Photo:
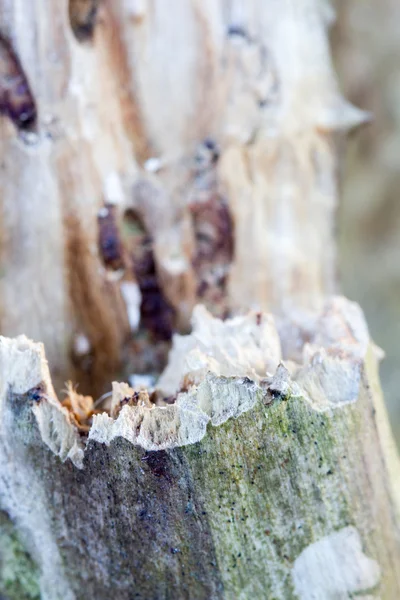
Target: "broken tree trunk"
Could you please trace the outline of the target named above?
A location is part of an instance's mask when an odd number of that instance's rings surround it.
[[[332,70],[325,31],[329,15],[315,0],[298,3],[262,2],[163,2],[70,0],[55,4],[49,0],[27,10],[25,1],[0,0],[0,32],[2,99],[1,190],[1,326],[3,335],[25,334],[44,343],[57,390],[70,378],[79,381],[81,392],[101,394],[112,378],[123,373],[161,371],[172,330],[186,332],[193,306],[200,300],[218,316],[254,308],[281,312],[295,306],[298,310],[321,309],[324,295],[335,290],[334,212],[336,208],[336,155],[333,135],[364,120],[364,115],[341,100]],[[86,7],[99,4],[97,22]]]
[[[0,341],[0,501],[0,591],[7,599],[205,599],[368,598],[397,599],[400,595],[399,466],[377,380],[378,349],[371,342],[360,308],[335,293],[334,213],[336,206],[337,136],[366,117],[341,99],[331,67],[325,30],[331,17],[328,6],[315,0],[227,2],[113,0],[101,2],[39,0],[34,9],[19,1],[0,0],[0,108],[3,113],[1,157],[2,247],[1,311],[2,334],[24,334],[43,341],[57,391],[68,377],[80,383],[79,391],[96,395],[110,387],[112,377],[133,375],[132,386],[114,383],[112,395],[95,402],[69,385],[66,400],[58,401],[41,345],[21,336]],[[139,384],[138,374],[146,375],[148,390]],[[150,377],[162,373],[155,385]]]
[[[2,507],[17,525],[20,541],[38,566],[30,566],[13,533],[5,536],[1,585],[10,598],[41,597],[53,599],[210,598],[340,598],[363,597],[396,599],[400,594],[398,520],[400,471],[377,382],[376,360],[359,307],[341,299],[331,301],[314,326],[311,344],[305,344],[303,362],[281,364],[280,342],[272,318],[259,313],[222,322],[197,308],[192,335],[176,339],[170,365],[158,384],[166,396],[181,383],[174,402],[153,404],[145,391],[134,393],[126,384],[114,385],[112,417],[105,413],[95,415],[86,444],[80,437],[67,412],[56,400],[41,346],[22,338],[1,341],[1,405],[2,409],[1,488]]]

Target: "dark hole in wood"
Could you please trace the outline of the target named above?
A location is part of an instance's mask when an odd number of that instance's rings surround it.
[[[210,190],[210,195],[208,199],[194,202],[190,206],[196,245],[195,252],[192,258],[192,263],[198,277],[197,296],[212,312],[221,318],[225,318],[229,312],[226,303],[226,286],[234,252],[234,227],[228,204],[215,190]]]
[[[245,28],[242,26],[238,24],[230,24],[232,25],[228,26],[227,31],[228,36],[236,36],[241,37],[246,39],[248,38],[248,34]]]
[[[104,265],[107,269],[115,271],[122,270],[124,266],[123,247],[117,221],[116,207],[111,204],[107,204],[98,212],[98,243],[100,256]]]
[[[128,209],[125,213],[124,220],[124,226],[132,241],[132,259],[135,278],[139,286],[142,298],[140,310],[141,314],[141,326],[149,332],[155,341],[170,341],[174,328],[175,312],[166,299],[159,283],[153,248],[153,239],[147,231],[144,223],[140,215],[132,209]]]
[[[80,42],[91,41],[93,38],[95,28],[97,20],[98,9],[102,0],[69,0],[69,14],[70,24],[75,37]]]
[[[0,33],[0,113],[9,118],[20,131],[34,131],[37,120],[37,111],[35,101],[29,85],[28,80],[17,55],[12,46],[10,41]]]
[[[218,173],[217,166],[220,155],[219,143],[212,137],[206,137],[196,148],[193,164],[193,182],[189,206],[191,216],[195,245],[192,257],[192,264],[197,280],[197,298],[210,310],[213,315],[223,319],[227,318],[229,314],[227,287],[230,270],[234,255],[234,224],[228,201],[221,193],[218,181]]]

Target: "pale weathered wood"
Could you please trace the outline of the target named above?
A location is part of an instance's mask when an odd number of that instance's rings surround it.
[[[70,377],[80,380],[81,389],[95,393],[123,366],[127,353],[126,340],[136,332],[130,332],[121,283],[135,279],[128,261],[123,279],[115,281],[105,276],[98,245],[97,215],[104,202],[116,204],[120,219],[126,208],[137,207],[153,239],[158,278],[166,298],[176,313],[177,328],[186,329],[196,299],[205,301],[215,314],[252,308],[282,312],[293,306],[303,309],[320,308],[324,294],[335,291],[334,213],[336,208],[336,153],[332,134],[363,121],[363,114],[345,103],[338,92],[329,57],[326,31],[330,15],[325,4],[310,0],[299,2],[214,2],[182,1],[167,2],[101,1],[92,39],[77,40],[71,30],[67,3],[42,0],[26,9],[25,2],[0,0],[1,34],[10,39],[30,84],[37,109],[36,133],[19,135],[8,119],[1,119],[2,270],[1,291],[2,332],[9,336],[22,333],[45,342],[57,389]],[[204,292],[203,277],[193,266],[203,250],[197,235],[202,235],[211,251],[232,233],[216,208],[201,217],[197,229],[191,210],[207,201],[214,205],[225,201],[233,223],[234,253],[220,257],[222,273],[231,260],[225,284],[211,283],[217,290]],[[82,357],[74,342],[85,337],[88,355]],[[213,151],[203,151],[205,138],[214,145],[219,160],[213,161]],[[203,257],[201,273],[213,281]],[[137,295],[131,294],[134,312]],[[29,284],[29,295],[20,292]],[[95,4],[86,0],[75,5]]]

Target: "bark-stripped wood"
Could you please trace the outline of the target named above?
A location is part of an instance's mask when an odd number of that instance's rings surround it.
[[[133,359],[131,349],[144,341],[135,329],[130,331],[126,321],[133,306],[124,307],[124,282],[132,281],[132,269],[126,269],[125,277],[111,280],[102,265],[104,249],[98,239],[97,217],[104,205],[115,204],[120,222],[126,209],[139,212],[152,239],[157,279],[167,303],[171,306],[177,331],[187,331],[193,306],[200,300],[220,316],[254,308],[285,312],[295,305],[305,311],[320,307],[325,294],[335,290],[333,219],[336,203],[336,156],[331,134],[357,124],[364,115],[345,103],[338,92],[327,45],[327,16],[316,0],[303,0],[300,4],[271,2],[180,2],[126,0],[53,3],[43,0],[32,10],[21,1],[0,0],[1,32],[12,40],[16,57],[28,78],[38,114],[37,134],[24,146],[6,120],[2,120],[1,164],[2,240],[1,322],[4,335],[25,334],[45,342],[57,390],[69,379],[79,379],[82,393],[102,393],[113,373],[128,373]],[[91,43],[79,43],[71,30],[71,11],[77,21],[95,25]],[[90,358],[80,370],[73,348],[75,337],[86,336],[90,346]],[[33,286],[31,298],[23,300],[18,291],[26,280]],[[94,302],[90,311],[82,310],[86,296]],[[73,263],[80,260],[73,247],[77,246],[85,267]],[[110,367],[105,369],[103,355],[110,354]],[[78,271],[80,293],[74,290]]]

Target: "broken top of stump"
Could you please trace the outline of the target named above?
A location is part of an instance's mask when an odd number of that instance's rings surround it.
[[[206,435],[208,423],[217,426],[250,410],[258,402],[294,396],[321,412],[357,401],[363,364],[369,343],[369,334],[359,307],[343,298],[335,297],[327,301],[321,315],[311,315],[301,328],[296,325],[296,315],[277,322],[271,314],[252,313],[223,321],[210,315],[204,307],[198,305],[193,314],[193,332],[188,336],[175,335],[169,362],[157,385],[159,396],[168,398],[168,403],[151,403],[147,392],[136,392],[126,384],[114,384],[111,405],[121,409],[111,413],[93,414],[87,439],[108,444],[119,436],[149,451],[162,450],[196,443]],[[70,459],[76,466],[83,467],[85,440],[80,436],[68,410],[58,401],[52,386],[43,346],[21,336],[13,340],[0,338],[2,395],[2,410],[15,397],[24,397],[31,407],[44,443],[63,460]],[[129,401],[137,393],[137,401]]]

